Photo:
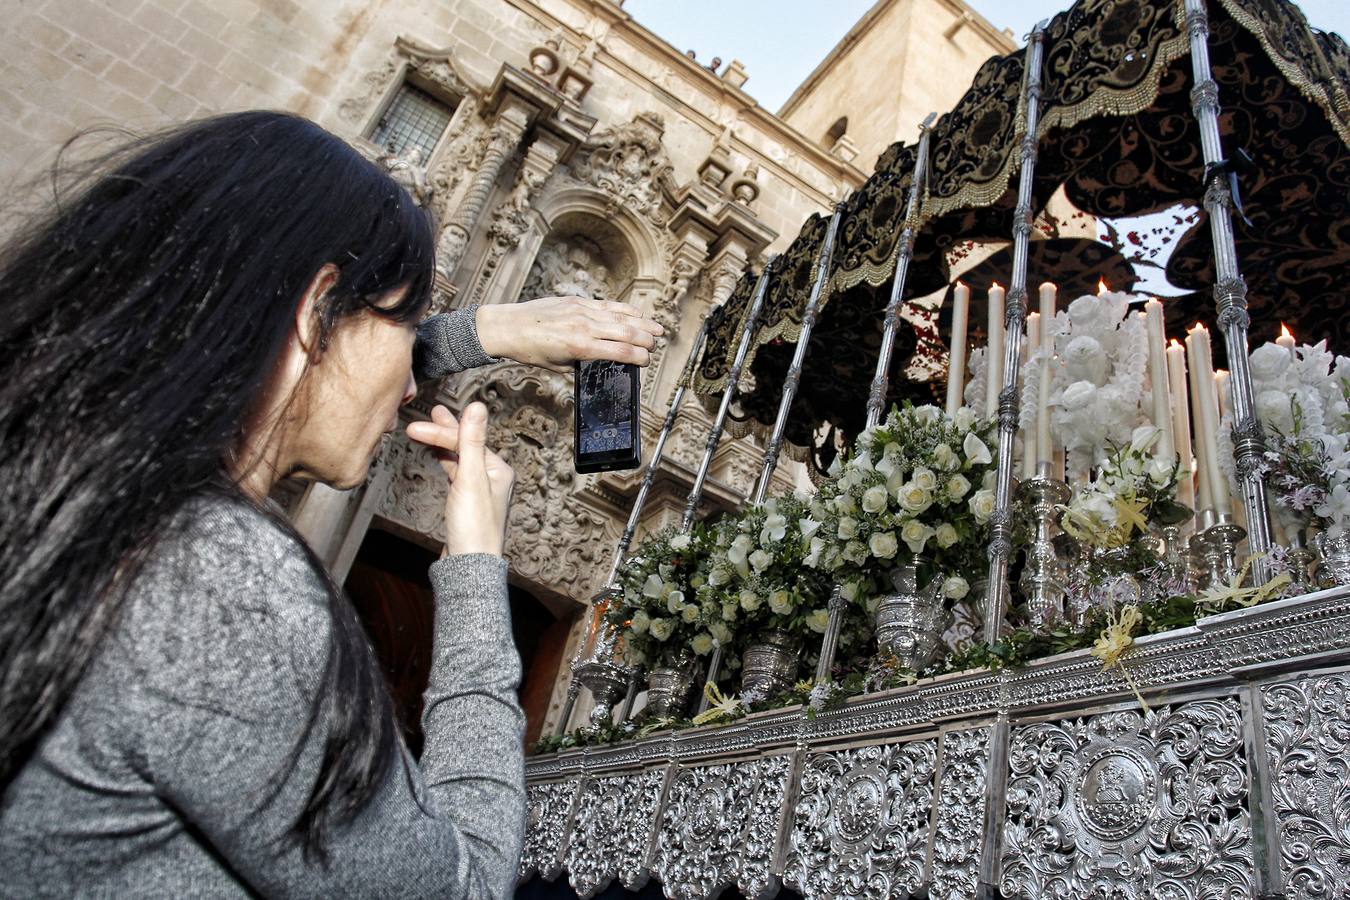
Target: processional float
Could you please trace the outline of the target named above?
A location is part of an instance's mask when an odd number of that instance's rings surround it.
[[[1015,526],[1025,514],[1023,592],[1032,624],[1063,625],[1063,551],[1051,520],[1068,490],[1056,469],[1031,456],[1018,484],[1014,446],[1023,416],[1023,346],[1028,340],[1028,283],[1038,157],[1047,144],[1062,168],[1065,148],[1045,139],[1052,129],[1070,131],[1089,119],[1043,103],[1047,73],[1056,92],[1076,68],[1064,56],[1078,34],[1144,34],[1115,64],[1155,66],[1154,95],[1116,85],[1098,116],[1118,107],[1140,112],[1178,83],[1163,81],[1169,64],[1189,54],[1190,110],[1204,160],[1200,188],[1211,234],[1214,305],[1229,364],[1224,421],[1231,421],[1232,470],[1242,499],[1234,516],[1213,493],[1199,501],[1188,549],[1175,525],[1163,529],[1164,561],[1181,581],[1197,579],[1215,595],[1264,601],[1133,640],[1117,629],[1118,645],[1022,661],[1015,667],[959,671],[851,700],[840,709],[769,709],[718,727],[686,729],[535,757],[528,765],[531,819],[520,876],[554,878],[565,869],[577,893],[590,897],[615,879],[634,889],[655,874],[669,896],[707,898],[734,884],[746,897],[771,897],[782,884],[807,897],[860,896],[864,886],[889,895],[975,898],[1077,896],[1330,896],[1350,878],[1350,842],[1337,827],[1350,811],[1339,798],[1338,771],[1350,726],[1350,586],[1268,599],[1279,552],[1267,499],[1266,450],[1249,350],[1248,302],[1233,223],[1236,184],[1219,135],[1219,88],[1209,59],[1212,25],[1203,0],[1082,1],[1030,34],[1018,87],[1011,269],[998,348],[1003,360],[996,395],[998,449],[982,629],[984,646],[1006,646]],[[1272,64],[1330,124],[1328,179],[1350,158],[1350,50],[1337,38],[1309,31],[1297,11],[1250,0],[1212,0],[1230,68]],[[916,237],[941,213],[929,189],[951,164],[946,146],[937,173],[931,172],[934,134],[951,139],[929,116],[922,127],[885,277],[892,282],[864,419],[867,429],[881,422]],[[835,210],[815,252],[814,275],[751,501],[766,499],[819,315],[842,281],[832,276],[847,200]],[[716,323],[736,336],[718,408],[681,527],[691,528],[711,461],[751,351],[780,258],[760,272],[741,319]],[[607,583],[612,589],[668,432],[708,340],[699,332]],[[830,679],[845,606],[836,584],[816,674],[818,684]],[[621,719],[630,714],[636,682],[627,670],[597,703],[607,709],[629,685]],[[1198,456],[1213,456],[1223,435],[1197,433]],[[1345,561],[1324,556],[1331,581],[1346,577]],[[1308,552],[1295,533],[1283,539],[1293,560]],[[1198,410],[1209,387],[1190,367]],[[721,647],[709,662],[707,683],[718,680]],[[1137,14],[1134,33],[1117,21],[1124,9]],[[1248,560],[1239,567],[1236,545],[1246,539]],[[1039,341],[1055,348],[1044,318]],[[578,676],[592,660],[577,658]]]

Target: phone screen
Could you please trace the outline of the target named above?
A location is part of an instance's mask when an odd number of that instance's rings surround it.
[[[609,361],[586,361],[576,365],[576,429],[575,452],[576,470],[580,472],[617,470],[637,467],[640,459],[640,431],[639,422],[640,376],[637,366]]]

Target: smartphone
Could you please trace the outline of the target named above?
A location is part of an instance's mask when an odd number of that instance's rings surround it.
[[[575,417],[574,468],[579,473],[586,473],[632,469],[640,466],[640,371],[637,365],[601,360],[575,363]]]

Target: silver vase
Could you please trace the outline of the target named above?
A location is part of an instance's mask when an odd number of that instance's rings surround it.
[[[796,678],[799,662],[799,644],[791,634],[781,629],[766,629],[759,636],[757,641],[747,647],[742,656],[742,694],[758,695],[763,698],[770,697],[792,686]]]
[[[598,729],[612,724],[611,709],[623,695],[627,686],[628,668],[611,663],[589,660],[578,665],[574,669],[577,680],[591,692],[594,702],[590,716],[592,729]]]
[[[649,673],[647,707],[653,717],[662,718],[684,715],[694,686],[695,670],[692,657],[686,652],[678,658],[652,668]]]
[[[919,672],[931,663],[942,642],[942,636],[950,625],[951,615],[941,596],[942,577],[935,577],[921,590],[918,585],[918,558],[912,558],[889,573],[896,591],[881,596],[875,612],[876,634],[879,648],[893,655],[900,666],[912,672]]]
[[[1339,537],[1330,540],[1324,532],[1316,535],[1313,541],[1320,559],[1315,572],[1318,586],[1322,588],[1350,585],[1350,531],[1342,533]]]

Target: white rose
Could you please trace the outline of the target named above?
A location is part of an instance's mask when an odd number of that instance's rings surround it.
[[[931,505],[933,499],[930,492],[917,484],[911,482],[901,487],[897,498],[902,508],[912,514],[920,514]]]
[[[761,549],[756,549],[749,557],[750,564],[758,574],[774,562],[771,554]]]
[[[959,539],[958,531],[949,523],[942,523],[936,529],[934,537],[937,544],[940,549],[946,549],[954,545]]]
[[[963,444],[963,451],[968,462],[975,465],[986,464],[992,462],[992,456],[988,446],[972,431],[966,435]]]
[[[699,618],[699,606],[692,604],[684,606],[680,612],[681,617],[684,622],[688,624],[694,623]]]
[[[976,419],[976,415],[974,410],[966,406],[962,406],[957,410],[952,419],[953,425],[961,431],[967,431],[974,426]]]
[[[1255,349],[1249,356],[1252,377],[1263,386],[1268,383],[1275,382],[1281,378],[1292,364],[1292,353],[1271,341]]]
[[[631,629],[634,633],[641,634],[645,633],[648,629],[651,623],[651,618],[647,612],[643,610],[637,610],[632,617],[630,624]]]
[[[917,467],[914,471],[911,477],[911,482],[930,492],[936,490],[937,484],[937,478],[936,474],[926,467]]]
[[[703,656],[709,654],[714,647],[713,637],[707,633],[700,633],[694,637],[691,643],[691,648],[696,655]]]
[[[840,586],[840,595],[846,600],[850,602],[855,602],[858,597],[860,589],[859,583],[855,581],[850,581]]]
[[[971,487],[970,481],[961,474],[956,474],[949,479],[946,485],[946,493],[951,502],[958,502],[963,499]]]
[[[941,420],[944,414],[942,410],[935,406],[930,404],[925,404],[913,409],[913,416],[917,422],[924,425],[936,423]]]
[[[856,537],[858,525],[855,519],[849,517],[845,517],[840,519],[837,530],[837,536],[844,541]]]
[[[875,514],[883,511],[886,507],[889,499],[886,489],[883,485],[875,485],[864,492],[862,500],[862,507],[864,511]]]
[[[771,611],[776,614],[781,615],[785,615],[791,612],[793,608],[793,600],[791,594],[785,590],[778,590],[771,593],[768,598],[768,604]]]
[[[714,565],[709,573],[708,580],[708,584],[714,587],[724,585],[730,581],[732,573],[728,568],[722,565]]]
[[[731,642],[732,637],[730,629],[723,623],[719,622],[715,622],[709,625],[708,629],[714,640],[720,645],[725,645]]]
[[[1276,390],[1267,390],[1259,393],[1255,399],[1256,412],[1260,420],[1269,427],[1276,429],[1285,434],[1291,432],[1293,428],[1293,415],[1291,397],[1282,391]]]
[[[806,625],[813,631],[817,633],[824,634],[828,627],[829,615],[828,610],[824,609],[819,609],[811,612],[806,618]]]
[[[960,461],[959,457],[951,447],[945,443],[941,443],[934,449],[933,454],[934,462],[941,470],[949,472],[957,469],[960,465]]]
[[[649,630],[651,635],[659,641],[663,642],[669,639],[673,632],[674,626],[673,621],[667,618],[657,617],[652,619]]]
[[[742,609],[748,612],[755,610],[760,606],[761,600],[752,590],[745,589],[740,592],[739,597],[740,605]]]
[[[1097,393],[1097,388],[1089,381],[1078,381],[1069,385],[1064,391],[1061,398],[1061,404],[1066,410],[1075,411],[1084,409],[1094,403]]]
[[[739,605],[734,601],[730,602],[724,602],[722,605],[722,618],[726,621],[730,622],[736,620],[739,609]]]
[[[856,506],[853,497],[847,493],[842,493],[835,497],[833,502],[836,512],[845,516],[850,515],[856,511]]]
[[[671,548],[675,550],[685,550],[691,545],[691,536],[685,533],[681,533],[673,537],[670,541]]]
[[[1092,295],[1083,295],[1069,303],[1068,312],[1069,318],[1073,325],[1075,330],[1095,331],[1110,324],[1111,305],[1100,298]]]
[[[990,519],[995,507],[995,494],[993,490],[986,488],[976,492],[969,501],[969,506],[977,524],[984,524]]]
[[[916,554],[921,554],[930,537],[934,535],[934,529],[916,520],[909,520],[902,528],[900,537],[906,543],[911,553]]]
[[[963,578],[959,576],[952,576],[945,579],[941,588],[941,593],[945,598],[953,600],[959,600],[965,597],[969,593],[970,587],[968,582]]]
[[[897,539],[892,532],[880,532],[872,536],[869,541],[869,549],[874,557],[881,559],[890,559],[894,557],[898,549]]]

